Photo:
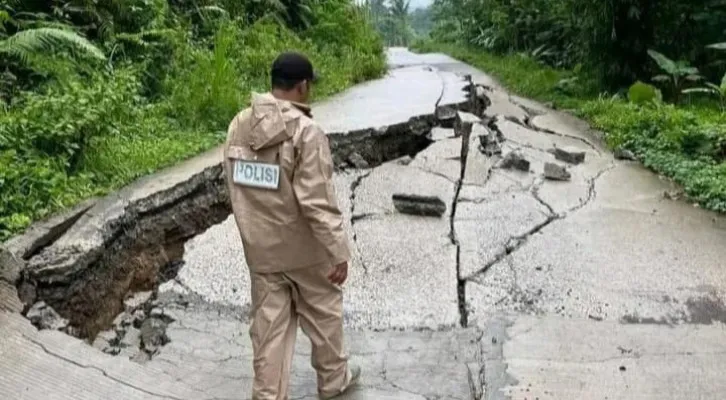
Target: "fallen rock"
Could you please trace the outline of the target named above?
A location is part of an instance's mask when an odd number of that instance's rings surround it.
[[[131,326],[125,328],[123,336],[120,340],[121,347],[130,348],[140,349],[141,345],[141,331]]]
[[[67,319],[63,318],[51,307],[43,301],[40,301],[32,306],[26,316],[31,322],[35,326],[39,329],[62,330],[66,328],[69,322]]]
[[[544,166],[544,174],[545,178],[552,180],[567,181],[571,179],[571,174],[567,171],[565,167],[552,163],[547,162]]]
[[[153,292],[151,291],[147,291],[143,292],[139,292],[135,293],[130,297],[123,301],[127,312],[132,313],[141,307],[151,299]]]
[[[153,354],[162,346],[169,342],[168,336],[166,334],[167,324],[162,320],[158,318],[150,318],[145,320],[141,328],[141,343],[146,351]]]
[[[485,135],[479,135],[480,146],[479,149],[482,153],[489,157],[502,154],[502,149],[500,143],[497,139],[494,134],[491,132]]]
[[[348,156],[348,162],[354,167],[360,169],[366,169],[370,167],[369,163],[358,153],[354,152]]]
[[[663,196],[665,199],[672,200],[679,200],[683,197],[684,193],[682,190],[677,190],[667,191],[668,190],[664,191]]]
[[[619,160],[622,160],[637,161],[637,159],[634,153],[629,150],[622,148],[617,148],[614,152],[614,157]]]
[[[116,331],[112,329],[98,333],[92,344],[93,347],[106,353],[112,352],[112,348],[115,346],[118,341],[118,337]]]
[[[514,169],[519,170],[525,172],[529,172],[530,168],[530,162],[523,157],[519,152],[514,151],[507,154],[501,162],[500,167],[504,169]]]
[[[425,196],[402,194],[393,194],[392,199],[396,210],[403,214],[406,214],[422,216],[432,216],[441,217],[446,211],[446,205],[440,198],[433,196]]]
[[[132,325],[137,328],[140,328],[143,322],[146,318],[146,314],[143,309],[138,309],[132,314],[133,320]]]
[[[448,105],[444,106],[438,106],[435,111],[435,118],[439,121],[439,125],[446,128],[450,128],[454,125],[457,112],[457,109],[455,105]]]
[[[474,124],[481,122],[480,118],[473,114],[460,111],[456,113],[456,117],[454,123],[454,132],[456,137],[462,136],[467,137],[471,134],[472,130]]]
[[[119,328],[124,328],[128,326],[133,324],[134,318],[130,313],[124,312],[123,312],[116,317],[113,322],[113,325]]]
[[[397,160],[397,164],[406,166],[410,164],[413,160],[413,158],[407,155],[402,157]]]
[[[16,284],[20,277],[20,274],[23,268],[23,263],[9,250],[3,247],[0,247],[0,279],[12,284]]]
[[[578,149],[572,148],[562,148],[556,147],[550,151],[555,157],[558,160],[577,165],[585,161],[585,152]]]
[[[144,364],[151,360],[151,356],[148,352],[140,351],[130,358],[130,360],[139,364]]]

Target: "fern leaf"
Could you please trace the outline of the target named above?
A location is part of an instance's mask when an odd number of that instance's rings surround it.
[[[67,46],[76,48],[87,54],[99,59],[105,59],[104,52],[86,39],[75,32],[63,29],[46,27],[21,31],[0,42],[0,52],[4,52],[16,55],[25,62],[30,54],[54,50],[59,47]]]

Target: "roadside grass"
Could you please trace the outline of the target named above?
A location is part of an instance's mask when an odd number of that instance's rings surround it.
[[[696,97],[686,99],[687,103],[678,105],[659,103],[640,105],[630,103],[625,95],[618,93],[600,93],[596,81],[582,73],[554,69],[543,65],[529,57],[519,54],[497,55],[455,44],[422,42],[413,46],[416,51],[445,53],[489,73],[512,92],[518,95],[532,98],[569,112],[588,121],[595,128],[605,133],[605,141],[610,147],[631,150],[647,168],[672,179],[683,187],[685,193],[690,199],[704,208],[726,213],[726,115],[715,102]]]

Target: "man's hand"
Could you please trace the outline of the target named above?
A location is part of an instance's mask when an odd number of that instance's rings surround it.
[[[328,275],[330,282],[334,284],[341,285],[346,281],[348,273],[348,265],[347,261],[337,265],[333,267],[331,271]]]

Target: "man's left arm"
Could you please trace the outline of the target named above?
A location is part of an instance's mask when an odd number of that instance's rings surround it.
[[[293,181],[293,189],[303,214],[308,221],[316,238],[326,250],[333,266],[350,261],[350,253],[348,239],[344,228],[342,212],[340,210],[332,180],[333,170],[333,162],[327,137],[319,126],[312,124],[303,134],[301,150]]]

